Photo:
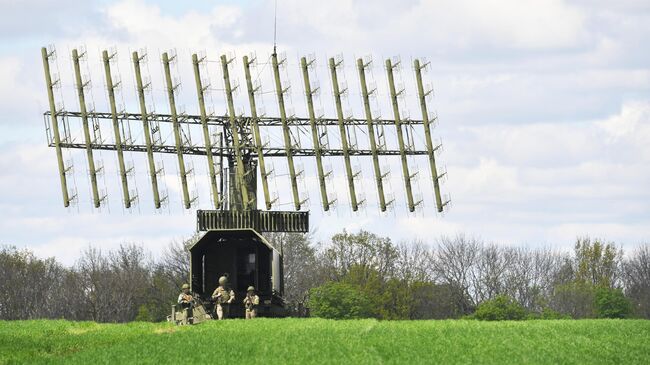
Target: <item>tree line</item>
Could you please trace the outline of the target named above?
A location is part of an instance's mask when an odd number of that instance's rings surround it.
[[[434,242],[394,242],[389,238],[363,231],[352,233],[343,231],[326,242],[315,243],[308,234],[268,234],[268,239],[284,254],[285,300],[290,314],[296,316],[313,315],[332,318],[429,319],[493,316],[504,311],[535,318],[650,317],[650,246],[643,245],[625,254],[616,244],[586,237],[577,239],[573,252],[556,251],[546,248],[519,248],[498,245],[467,236],[441,237]],[[175,301],[181,286],[189,277],[189,255],[187,248],[197,237],[184,241],[172,242],[156,257],[139,245],[123,244],[119,248],[107,251],[88,245],[74,265],[68,267],[52,259],[37,258],[30,250],[4,246],[0,250],[0,319],[60,318],[103,322],[160,321],[165,319]]]
[[[0,247],[0,289],[4,294],[0,299],[0,319],[32,319],[41,318],[79,320],[88,320],[100,322],[157,321],[164,320],[169,313],[182,284],[187,281],[189,273],[189,257],[186,248],[189,241],[183,242],[172,242],[156,261],[141,245],[125,244],[114,250],[106,251],[90,246],[80,253],[80,257],[72,267],[66,267],[52,258],[44,259],[38,258],[29,250],[6,246]]]
[[[566,318],[625,317],[650,318],[650,245],[642,245],[626,254],[616,244],[586,237],[578,238],[572,252],[540,248],[509,247],[462,235],[441,237],[432,243],[418,241],[394,243],[390,239],[367,232],[349,233],[345,231],[333,236],[329,242],[314,244],[307,235],[277,234],[270,237],[277,245],[283,248],[285,264],[285,297],[292,314],[302,316],[309,314],[333,318],[372,317],[383,319],[434,319],[491,316],[497,311],[509,308],[527,318]]]

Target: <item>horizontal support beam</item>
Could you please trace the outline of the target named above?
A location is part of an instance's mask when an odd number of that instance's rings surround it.
[[[279,147],[277,148],[262,148],[265,157],[269,158],[278,157],[286,157],[285,148]],[[213,156],[230,157],[235,153],[233,147],[212,147]],[[296,157],[305,157],[316,156],[316,150],[304,148],[293,148],[292,155]],[[198,147],[183,147],[182,153],[189,155],[199,155],[203,156],[207,154],[205,147]],[[158,153],[163,153],[176,154],[177,150],[175,146],[171,145],[166,145],[160,146],[153,146],[153,152]],[[146,145],[136,144],[122,144],[123,151],[142,152],[146,152]],[[321,156],[344,156],[342,149],[320,149]],[[372,156],[372,151],[364,149],[348,149],[349,156]],[[60,143],[60,148],[79,149],[86,149],[85,143]],[[116,150],[115,144],[92,144],[93,150]],[[383,156],[400,156],[400,150],[379,150],[376,155]],[[405,151],[406,155],[416,156],[423,155],[427,155],[428,151]],[[252,151],[246,155],[253,157],[257,156],[256,152]],[[48,146],[55,147],[54,143],[50,142]]]
[[[280,117],[258,117],[257,122],[260,127],[281,127],[282,123]],[[208,116],[206,119],[208,125],[224,126],[229,125],[229,116]],[[194,124],[201,125],[201,117],[198,115],[178,115],[178,123]],[[288,126],[304,126],[309,127],[311,124],[309,118],[296,117],[287,119]],[[169,114],[151,114],[146,117],[150,121],[155,121],[168,123],[172,123],[172,116]],[[338,118],[315,118],[315,125],[334,126],[338,126]],[[142,114],[138,113],[119,113],[118,118],[124,120],[142,121]],[[87,118],[105,119],[109,120],[112,119],[111,113],[107,112],[87,112]],[[346,125],[355,126],[367,126],[367,119],[350,118],[345,120]],[[81,113],[76,111],[61,111],[56,113],[56,117],[81,118]],[[387,119],[374,119],[372,125],[394,125],[396,121]],[[401,124],[423,125],[422,120],[403,120]],[[237,118],[247,120],[251,118],[246,116]],[[48,117],[52,114],[46,111],[44,115]]]

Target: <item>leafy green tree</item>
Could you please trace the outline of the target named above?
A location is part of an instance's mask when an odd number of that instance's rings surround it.
[[[632,306],[630,301],[620,289],[600,288],[596,291],[595,298],[595,305],[596,313],[599,318],[629,318],[632,314]]]
[[[372,315],[379,318],[382,318],[382,312],[384,308],[384,303],[387,299],[386,294],[385,282],[379,277],[379,273],[374,269],[366,266],[358,265],[349,266],[348,272],[342,277],[340,281],[353,287],[360,292],[362,292],[370,302]]]
[[[597,287],[613,287],[616,281],[622,256],[622,251],[617,249],[613,243],[605,243],[598,239],[592,240],[588,237],[578,239],[575,245],[575,261],[576,265],[575,272],[575,281],[590,284]]]
[[[337,234],[332,237],[331,242],[322,253],[320,258],[323,262],[327,277],[332,280],[340,280],[354,266],[370,267],[376,270],[379,274],[380,278],[385,279],[395,276],[395,264],[399,256],[397,249],[388,237],[381,237],[366,231],[361,231],[357,233],[352,233],[344,232]]]
[[[341,282],[329,282],[310,290],[309,304],[312,316],[331,319],[350,319],[367,318],[372,317],[372,305],[370,299],[360,290],[349,284]]]
[[[498,295],[492,299],[484,302],[479,305],[473,317],[479,320],[495,321],[498,320],[521,320],[525,319],[527,314],[525,308],[513,299],[505,295]]]

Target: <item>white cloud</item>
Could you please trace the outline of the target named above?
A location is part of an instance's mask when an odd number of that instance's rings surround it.
[[[596,124],[606,132],[609,138],[607,140],[608,144],[612,145],[618,148],[625,147],[623,148],[633,149],[633,154],[638,161],[650,161],[650,130],[650,101],[644,101],[625,104],[622,109],[621,113]]]

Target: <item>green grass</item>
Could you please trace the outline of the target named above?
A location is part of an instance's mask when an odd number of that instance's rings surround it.
[[[283,364],[335,363],[340,364],[424,364],[650,364],[650,320],[579,320],[500,322],[483,322],[467,320],[427,321],[386,321],[366,320],[338,321],[315,319],[258,319],[253,321],[236,320],[207,322],[196,326],[178,327],[165,323],[99,324],[88,322],[48,321],[30,321],[0,322],[0,364],[28,363],[69,364],[116,364],[129,363],[152,364],[247,364],[260,363]]]

